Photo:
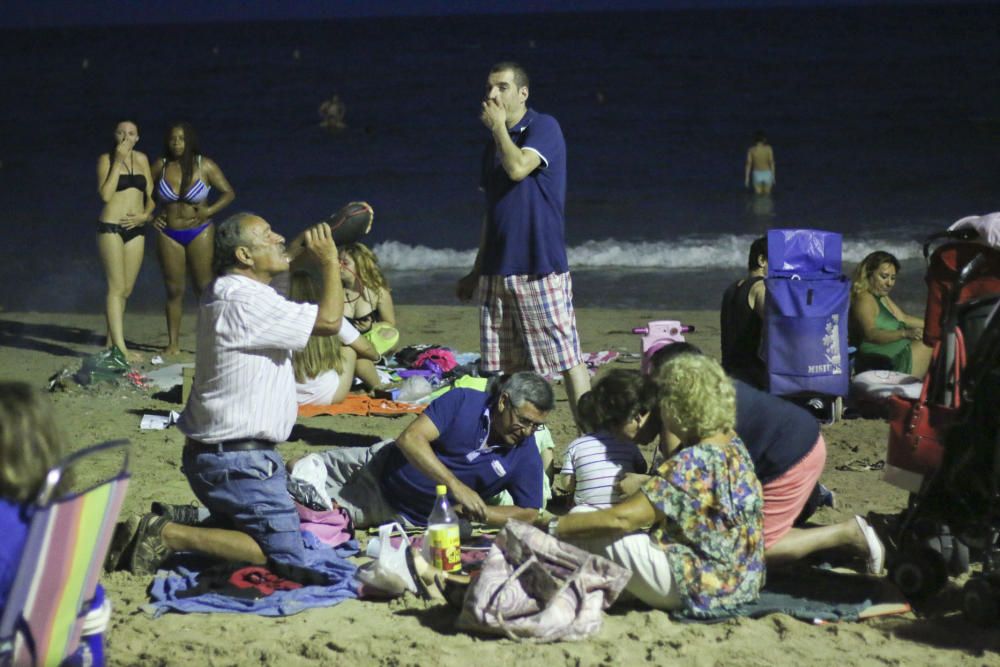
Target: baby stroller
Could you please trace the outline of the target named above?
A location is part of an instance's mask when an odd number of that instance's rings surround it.
[[[971,577],[963,589],[963,609],[969,619],[986,626],[1000,619],[1000,418],[995,399],[1000,393],[1000,251],[972,241],[968,232],[957,237],[950,233],[928,259],[928,300],[925,341],[936,348],[919,401],[896,397],[891,398],[889,445],[883,479],[911,492],[907,508],[891,522],[888,535],[890,576],[907,596],[918,598],[933,595],[943,587],[949,577],[967,572],[971,559],[981,563],[982,571]],[[935,235],[923,246],[926,258],[930,247],[943,235]]]

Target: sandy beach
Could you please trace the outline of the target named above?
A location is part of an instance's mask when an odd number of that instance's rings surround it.
[[[218,614],[167,614],[155,620],[142,611],[150,578],[117,572],[102,579],[115,605],[107,642],[109,665],[309,665],[332,664],[420,665],[519,664],[527,665],[672,664],[699,665],[1000,665],[1000,628],[980,629],[962,619],[957,585],[908,614],[852,623],[813,625],[777,613],[760,620],[740,619],[713,624],[675,623],[665,613],[628,607],[611,611],[600,634],[587,642],[540,645],[474,637],[452,630],[455,613],[446,607],[428,607],[412,595],[390,603],[353,601],[280,619]],[[178,430],[139,431],[141,414],[182,409],[179,403],[131,387],[84,389],[70,382],[66,390],[51,394],[60,422],[76,447],[112,438],[128,438],[133,442],[132,479],[124,513],[146,512],[152,499],[185,504],[193,499],[179,468],[182,438]],[[97,351],[104,337],[103,315],[0,312],[0,362],[4,377],[44,388],[48,378],[63,368],[78,369],[81,355]],[[883,460],[888,426],[880,420],[851,420],[823,427],[830,452],[822,482],[837,493],[837,510],[823,509],[813,520],[824,524],[867,512],[896,512],[904,506],[905,493],[880,481],[878,471],[838,471],[837,465]],[[697,327],[689,339],[717,358],[719,351],[718,319],[715,311],[659,312],[636,310],[586,309],[577,312],[584,351],[610,350],[637,352],[639,340],[629,329],[653,319],[675,318]],[[438,343],[464,351],[478,350],[477,312],[471,307],[424,307],[401,305],[397,310],[404,343]],[[325,417],[300,420],[290,442],[278,448],[286,458],[315,449],[394,436],[411,418]],[[126,329],[130,345],[141,351],[165,344],[165,328],[160,314],[127,314]],[[558,456],[576,433],[560,388],[560,401],[551,421]],[[167,361],[193,361],[193,311],[184,317],[183,354]],[[94,468],[80,473],[85,478],[105,472]]]

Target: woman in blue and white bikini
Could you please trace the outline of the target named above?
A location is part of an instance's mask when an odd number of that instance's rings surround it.
[[[165,138],[164,155],[153,167],[152,173],[156,197],[165,208],[152,222],[160,232],[157,238],[157,249],[167,292],[166,315],[169,341],[163,354],[178,354],[186,274],[190,270],[197,296],[212,280],[212,261],[214,237],[212,217],[235,200],[235,193],[217,164],[200,153],[196,132],[189,124],[181,122],[170,125]],[[208,198],[213,187],[220,195],[209,205]]]

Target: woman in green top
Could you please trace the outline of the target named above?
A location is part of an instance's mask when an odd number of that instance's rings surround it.
[[[892,370],[910,374],[922,379],[930,364],[932,350],[922,342],[924,320],[907,314],[888,296],[895,284],[900,265],[895,256],[883,251],[875,251],[863,259],[856,267],[853,278],[851,298],[850,327],[852,343],[858,347],[860,370],[865,370],[864,366],[873,366],[872,357],[887,359]]]

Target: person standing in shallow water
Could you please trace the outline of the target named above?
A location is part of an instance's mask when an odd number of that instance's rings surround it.
[[[776,182],[776,171],[773,150],[769,144],[766,136],[761,130],[755,133],[754,144],[748,149],[745,167],[745,187],[750,187],[751,179],[753,183],[753,188],[756,194],[769,194]]]
[[[166,315],[169,341],[163,353],[178,354],[186,275],[189,271],[194,281],[195,294],[199,296],[212,279],[212,259],[214,236],[212,217],[235,200],[235,193],[216,163],[201,154],[195,130],[188,123],[173,123],[168,130],[164,142],[164,155],[153,167],[156,197],[165,207],[152,223],[160,232],[157,236],[157,249],[167,292]],[[211,188],[218,190],[219,197],[210,205],[208,199]]]
[[[124,314],[126,303],[136,281],[144,255],[145,225],[151,216],[155,205],[152,196],[152,176],[146,155],[133,149],[140,138],[137,123],[124,119],[115,126],[114,143],[109,151],[99,156],[97,162],[97,190],[104,204],[97,223],[97,247],[107,280],[106,306],[107,346],[118,348],[130,362],[141,361],[141,356],[127,349],[124,333]]]

